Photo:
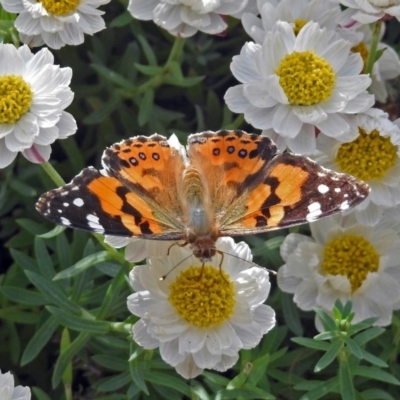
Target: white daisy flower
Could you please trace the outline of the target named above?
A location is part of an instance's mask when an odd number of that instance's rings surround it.
[[[233,112],[243,113],[246,121],[278,143],[279,150],[283,150],[286,146],[295,153],[304,154],[312,154],[316,148],[316,128],[324,135],[345,140],[351,126],[343,116],[365,111],[373,105],[375,98],[366,91],[372,80],[366,75],[360,75],[363,65],[361,56],[350,52],[351,43],[342,39],[334,32],[319,28],[319,24],[310,22],[302,28],[297,36],[289,23],[280,21],[275,24],[274,30],[268,33],[262,45],[250,42],[244,45],[239,56],[235,56],[231,65],[232,73],[242,84],[229,88],[225,96],[226,103]]]
[[[147,265],[135,267],[130,275],[131,285],[136,292],[128,297],[128,307],[131,312],[141,318],[133,327],[134,340],[146,349],[154,349],[159,347],[161,356],[165,362],[173,366],[179,374],[188,379],[197,376],[206,368],[224,371],[233,366],[239,358],[238,353],[240,349],[249,349],[255,347],[261,339],[275,324],[275,314],[271,307],[263,304],[268,296],[270,284],[267,270],[257,267],[249,267],[252,257],[249,247],[243,242],[237,244],[230,238],[220,238],[217,242],[217,249],[224,254],[222,260],[220,253],[204,266],[192,256],[191,250],[174,246],[169,257],[148,259]],[[166,275],[164,280],[159,279]]]
[[[400,240],[396,232],[388,228],[383,224],[377,224],[374,228],[363,225],[355,224],[351,216],[345,216],[328,218],[311,224],[312,238],[299,234],[288,234],[281,246],[281,255],[285,263],[278,271],[278,285],[282,291],[294,294],[294,301],[300,309],[308,311],[317,306],[330,313],[336,300],[347,301],[352,299],[355,316],[353,322],[356,323],[371,317],[378,318],[374,325],[383,326],[390,324],[393,310],[400,309]]]
[[[3,374],[0,369],[0,400],[31,400],[31,392],[29,387],[25,387],[21,386],[14,387],[14,376],[9,372]]]
[[[339,4],[318,0],[296,0],[294,3],[293,0],[260,0],[256,3],[254,0],[254,4],[258,4],[260,18],[256,18],[256,13],[247,13],[242,16],[242,24],[245,30],[254,41],[259,44],[263,43],[267,32],[272,31],[277,21],[285,21],[290,23],[296,35],[310,21],[317,22],[321,28],[325,28],[330,31],[335,31],[347,40],[357,43],[357,39],[358,35],[351,30],[340,27],[339,24],[342,18],[342,12]]]
[[[386,102],[388,95],[387,89],[385,84],[387,80],[394,79],[400,75],[400,59],[396,52],[391,47],[384,43],[380,42],[378,45],[378,50],[384,49],[384,51],[380,58],[374,63],[372,73],[371,75],[372,81],[369,91],[374,94],[376,99],[381,102]],[[363,37],[351,50],[354,52],[359,52],[363,59],[364,63],[364,67],[363,72],[365,72],[365,68],[369,53],[372,37],[372,31],[368,25],[361,25],[356,31],[361,33]],[[381,37],[383,37],[385,29],[381,29]]]
[[[6,11],[19,14],[15,22],[15,27],[20,34],[20,39],[31,47],[46,44],[49,48],[58,49],[66,45],[78,45],[84,42],[84,34],[92,35],[104,29],[105,25],[101,15],[105,13],[97,9],[101,5],[109,3],[111,0],[0,0],[1,4]]]
[[[400,21],[400,0],[330,0],[341,4],[349,8],[352,12],[352,19],[359,22],[363,24],[368,24],[377,21],[387,15],[395,17]]]
[[[128,10],[134,18],[142,20],[153,20],[156,24],[170,32],[172,35],[180,37],[189,37],[193,35],[198,31],[204,32],[210,34],[220,34],[227,29],[227,24],[224,16],[238,14],[246,7],[248,0],[129,0]]]
[[[70,135],[74,134],[77,128],[76,123],[72,115],[63,110],[71,104],[73,98],[73,94],[69,86],[72,75],[72,68],[61,68],[54,64],[54,57],[48,49],[44,48],[34,55],[27,45],[17,48],[10,44],[0,44],[0,60],[7,60],[7,62],[0,62],[0,169],[8,166],[20,151],[30,162],[39,163],[49,160],[51,150],[51,144],[58,139],[63,139]]]
[[[371,191],[367,199],[354,209],[357,220],[361,223],[374,226],[380,219],[385,208],[393,207],[400,203],[400,131],[399,126],[389,120],[387,114],[378,109],[370,109],[364,114],[359,114],[353,117],[351,122],[354,139],[346,143],[330,138],[322,136],[317,139],[318,150],[314,156],[317,162],[330,169],[350,174],[366,182],[370,187]]]

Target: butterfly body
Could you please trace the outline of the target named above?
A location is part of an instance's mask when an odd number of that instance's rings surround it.
[[[368,186],[352,177],[327,170],[308,158],[291,154],[277,154],[275,145],[268,138],[239,131],[218,131],[189,135],[187,151],[175,141],[156,134],[149,137],[140,136],[117,143],[105,150],[102,160],[104,170],[100,172],[93,168],[86,168],[67,185],[44,194],[37,203],[37,210],[53,222],[80,229],[118,236],[136,236],[145,239],[182,241],[190,246],[194,255],[203,261],[210,260],[216,253],[216,240],[222,236],[235,236],[260,233],[308,222],[343,211],[361,202],[369,194]]]

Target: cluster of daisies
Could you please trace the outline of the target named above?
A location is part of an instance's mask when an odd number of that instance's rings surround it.
[[[337,299],[353,301],[354,322],[375,316],[377,325],[389,325],[394,310],[400,309],[400,121],[391,121],[386,113],[374,107],[376,101],[383,103],[391,96],[386,81],[400,76],[400,61],[395,51],[378,40],[384,35],[385,19],[400,18],[400,0],[129,0],[128,10],[134,18],[154,22],[174,36],[186,38],[200,32],[215,35],[229,35],[227,17],[239,18],[250,39],[231,62],[231,72],[239,83],[227,90],[224,99],[230,110],[243,115],[248,123],[275,142],[279,149],[309,156],[330,169],[351,174],[369,184],[371,192],[367,200],[346,214],[311,224],[311,237],[293,233],[288,235],[280,248],[284,265],[278,270],[278,286],[285,292],[292,293],[299,308],[310,311],[316,306],[329,312]],[[253,265],[251,251],[244,242],[235,244],[231,238],[221,238],[217,243],[218,250],[228,255],[221,260],[220,252],[204,268],[191,256],[188,249],[165,243],[107,237],[108,243],[116,247],[126,247],[126,258],[134,263],[146,259],[146,263],[132,269],[130,280],[134,293],[128,299],[128,309],[140,318],[133,328],[134,340],[146,349],[160,348],[161,357],[186,378],[196,377],[205,367],[224,372],[236,363],[240,349],[254,348],[275,324],[275,312],[265,304],[270,288],[268,271]],[[105,28],[99,7],[111,0],[0,0],[3,10],[18,14],[15,22],[23,47],[0,43],[0,70],[0,168],[8,166],[20,152],[30,161],[40,163],[49,160],[52,142],[76,133],[75,119],[64,110],[72,102],[73,94],[70,89],[71,69],[55,66],[52,54],[46,47],[34,54],[29,48],[45,45],[53,49],[83,43],[85,33],[91,35]]]

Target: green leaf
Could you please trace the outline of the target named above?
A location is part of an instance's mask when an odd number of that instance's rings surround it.
[[[149,89],[144,92],[144,94],[141,99],[139,109],[138,122],[139,126],[144,126],[149,120],[150,116],[152,113],[153,106],[154,100],[154,90]]]
[[[49,302],[53,303],[61,308],[66,309],[73,313],[80,313],[80,307],[74,303],[70,301],[63,291],[57,286],[52,282],[47,280],[39,274],[29,271],[24,271],[29,280],[38,288],[40,292],[48,298]]]
[[[149,76],[153,76],[160,75],[164,70],[164,68],[159,66],[143,65],[138,63],[134,63],[135,68],[140,72],[145,75]]]
[[[314,340],[314,339],[305,338],[299,337],[294,337],[296,338],[291,338],[292,341],[302,346],[318,350],[326,351],[331,347],[329,343]]]
[[[379,336],[385,332],[385,329],[380,327],[373,327],[359,334],[355,337],[352,339],[360,346],[362,346]]]
[[[66,279],[80,274],[92,266],[104,261],[111,260],[112,256],[106,251],[101,251],[96,253],[89,255],[70,267],[60,272],[54,276],[53,280],[57,281],[58,280]]]
[[[188,397],[190,396],[191,390],[189,385],[181,380],[172,375],[167,374],[156,371],[143,371],[143,375],[146,381],[150,382],[159,386],[163,386],[171,388]]]
[[[107,322],[103,321],[92,320],[85,318],[80,317],[69,313],[59,308],[51,306],[47,306],[48,311],[57,318],[60,323],[70,329],[75,330],[79,332],[86,332],[101,335],[107,333],[109,329],[109,325]]]
[[[41,238],[46,239],[52,238],[57,236],[61,233],[67,228],[58,224],[55,228],[43,234],[37,236]]]
[[[382,368],[387,368],[388,366],[388,364],[380,358],[379,358],[372,354],[362,349],[361,348],[362,354],[362,358],[370,363]]]
[[[34,387],[36,386],[32,387],[31,388],[33,393],[36,397],[36,400],[52,400],[43,390],[38,387]]]
[[[368,389],[364,391],[361,394],[365,400],[395,400],[398,398],[395,398],[388,393],[383,390],[379,389]]]
[[[289,329],[294,333],[299,336],[303,336],[303,330],[298,309],[295,305],[291,296],[285,293],[282,293],[281,298],[281,302],[284,319]]]
[[[181,67],[179,63],[175,61],[169,63],[169,67],[171,71],[172,76],[178,81],[183,81],[184,79],[184,77],[182,73]]]
[[[111,370],[122,372],[126,371],[129,366],[128,361],[124,358],[120,358],[115,356],[109,355],[97,354],[92,357],[92,358],[96,363],[105,368]]]
[[[353,379],[350,367],[347,361],[341,361],[339,367],[339,375],[340,389],[341,395],[343,400],[354,400],[355,398],[355,393],[353,383]]]
[[[57,257],[59,261],[60,267],[64,270],[71,266],[72,262],[70,245],[67,239],[65,234],[61,234],[57,236],[56,241]]]
[[[335,377],[323,382],[318,386],[312,390],[302,396],[301,396],[299,400],[317,400],[325,396],[325,395],[334,391],[339,387],[339,382],[337,377]],[[297,390],[298,386],[299,385],[295,385],[295,389]]]
[[[148,43],[146,38],[142,35],[138,35],[137,38],[141,46],[146,58],[147,62],[148,65],[152,66],[156,66],[157,64],[157,59],[152,47]]]
[[[83,119],[83,122],[88,125],[97,124],[101,122],[106,118],[114,111],[115,111],[122,101],[122,97],[117,93],[114,92],[110,98],[105,105],[93,112]],[[133,90],[133,88],[130,89]]]
[[[110,24],[109,25],[110,28],[121,28],[125,26],[130,24],[132,21],[132,17],[130,13],[126,11],[125,11],[112,20]]]
[[[90,338],[90,334],[86,332],[80,333],[76,339],[60,353],[55,365],[52,380],[52,385],[55,389],[62,380],[62,376],[65,370],[68,366],[72,359],[85,345]]]
[[[52,337],[59,324],[57,320],[54,317],[50,316],[39,328],[31,339],[26,347],[22,356],[21,363],[22,366],[26,365],[36,357]]]
[[[245,399],[253,399],[274,400],[275,396],[265,391],[258,388],[254,388],[252,389],[238,389],[228,390],[226,389],[218,391],[215,396],[215,400],[232,399],[244,398]]]
[[[113,376],[110,378],[106,378],[99,380],[95,386],[99,392],[107,392],[116,391],[127,385],[131,382],[131,378],[130,373],[127,371],[120,374]]]
[[[42,294],[29,290],[11,286],[1,286],[0,290],[7,298],[17,303],[30,305],[33,306],[38,306],[47,304],[47,303]]]
[[[36,324],[38,321],[38,315],[30,312],[26,312],[17,310],[15,307],[6,308],[0,309],[0,319],[3,319],[8,321],[15,322],[23,324]]]
[[[28,256],[24,253],[21,251],[13,249],[10,249],[11,256],[18,265],[23,269],[27,271],[37,271],[39,268],[34,259]]]
[[[140,390],[149,396],[149,391],[146,384],[143,371],[147,368],[146,367],[143,360],[141,360],[139,356],[144,352],[140,349],[137,349],[131,356],[129,360],[129,368],[131,377],[133,381]],[[132,352],[132,345],[131,350]]]
[[[314,310],[320,319],[326,331],[335,331],[337,328],[335,321],[325,312],[322,310],[318,308],[314,308]]]
[[[36,222],[29,219],[21,218],[16,220],[16,223],[28,232],[34,235],[43,234],[45,231],[43,224],[39,224]]]
[[[25,183],[15,179],[14,179],[9,182],[11,188],[16,192],[24,197],[36,197],[38,196],[37,189]]]
[[[352,353],[355,356],[359,359],[362,359],[363,357],[363,351],[354,340],[347,336],[344,337],[345,342],[348,347],[348,348]]]
[[[186,78],[183,81],[179,80],[175,79],[177,78],[170,77],[166,78],[165,83],[168,84],[181,87],[191,87],[196,85],[200,83],[205,77],[206,76],[198,76],[200,77]]]
[[[131,90],[132,91],[136,89],[136,85],[134,85],[131,81],[127,79],[123,76],[112,70],[102,65],[98,64],[91,64],[91,67],[102,77],[120,87],[127,90]],[[115,98],[115,91],[114,93],[113,92]]]
[[[335,359],[342,347],[342,342],[338,341],[334,341],[331,345],[329,349],[320,359],[316,365],[314,369],[314,372],[318,372],[322,370],[332,363]]]
[[[42,238],[35,237],[35,255],[38,262],[39,270],[42,276],[51,280],[55,274],[54,265]]]
[[[336,330],[332,331],[323,332],[314,336],[314,340],[321,341],[336,339],[339,335],[339,332]]]
[[[400,381],[392,375],[375,367],[358,366],[352,368],[353,375],[362,376],[366,378],[372,379],[385,382],[394,385],[400,385]]]

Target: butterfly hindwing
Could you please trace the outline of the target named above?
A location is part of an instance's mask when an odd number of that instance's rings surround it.
[[[68,184],[60,188],[52,190],[41,196],[36,205],[37,210],[48,219],[58,224],[78,229],[110,235],[130,237],[135,236],[146,238],[168,239],[175,240],[182,238],[181,233],[169,226],[165,225],[155,217],[153,211],[143,199],[131,191],[116,178],[102,175],[99,171],[91,167],[85,169]]]
[[[245,209],[243,215],[229,225],[220,228],[223,235],[238,236],[238,235],[259,233],[314,221],[318,219],[344,211],[358,204],[365,199],[369,192],[368,186],[349,175],[327,170],[315,162],[303,156],[286,153],[278,155],[269,163],[267,173],[263,180],[251,190],[244,205]]]

